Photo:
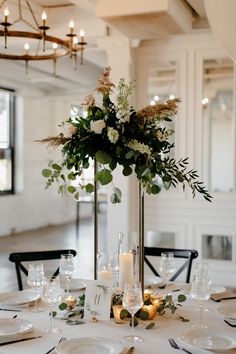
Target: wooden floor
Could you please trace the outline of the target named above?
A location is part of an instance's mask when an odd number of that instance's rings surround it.
[[[8,259],[9,254],[13,252],[18,252],[44,250],[63,249],[72,248],[77,251],[76,264],[76,274],[79,278],[92,279],[93,277],[93,246],[94,242],[93,223],[92,219],[90,220],[85,220],[80,222],[78,238],[76,236],[76,228],[75,223],[72,223],[42,228],[8,236],[0,237],[0,267],[1,271],[0,292],[15,290],[17,289],[16,275],[14,265]],[[105,216],[102,216],[99,226],[99,228],[105,229],[106,219],[105,221]],[[100,233],[104,235],[104,231]]]

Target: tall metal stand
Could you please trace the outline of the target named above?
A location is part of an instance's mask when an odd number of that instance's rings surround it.
[[[143,293],[144,291],[144,191],[143,191],[141,183],[139,181],[138,190],[138,200],[139,222],[139,243],[138,247],[139,265],[139,281],[141,285]]]
[[[98,161],[94,160],[94,278],[96,281],[97,277],[97,263],[98,245],[98,199],[97,186],[97,182],[95,181],[95,177],[97,170],[97,162]]]

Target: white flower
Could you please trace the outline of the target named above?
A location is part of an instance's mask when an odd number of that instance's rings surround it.
[[[106,125],[104,121],[105,120],[99,119],[101,120],[91,121],[90,123],[90,127],[91,131],[92,131],[96,134],[101,134],[103,129],[103,127],[104,129]]]
[[[118,112],[117,110],[116,117],[120,120],[121,119],[123,114],[122,113],[120,110]]]
[[[115,129],[111,127],[108,128],[108,133],[107,133],[109,141],[114,144],[116,143],[119,137],[119,132]]]
[[[174,131],[172,129],[168,129],[166,130],[158,130],[157,133],[157,137],[159,141],[164,141],[168,139],[168,137],[172,135]]]
[[[118,119],[120,123],[122,123],[129,122],[130,120],[130,113],[131,112],[127,111],[118,110],[116,114],[116,116]]]
[[[142,143],[141,143],[135,139],[131,139],[128,143],[127,146],[133,150],[135,151],[139,151],[142,154],[148,154],[146,155],[150,156],[152,152],[152,148],[149,148],[146,144]]]

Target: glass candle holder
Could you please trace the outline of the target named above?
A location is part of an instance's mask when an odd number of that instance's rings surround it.
[[[68,310],[73,310],[75,307],[77,303],[77,299],[76,297],[72,295],[69,295],[64,298],[64,302],[67,304],[68,308]]]
[[[120,324],[127,322],[124,320],[126,319],[121,319],[120,317],[122,309],[123,311],[124,309],[125,308],[121,305],[115,305],[112,307],[113,311],[114,319],[115,323]]]
[[[157,309],[154,305],[150,304],[151,305],[144,305],[141,310],[144,311],[148,313],[148,320],[151,320],[155,317],[157,313]]]
[[[97,271],[97,276],[98,280],[112,280],[113,278],[113,272],[109,264],[109,258],[107,254],[108,253],[102,252],[97,254],[97,266],[98,264]]]

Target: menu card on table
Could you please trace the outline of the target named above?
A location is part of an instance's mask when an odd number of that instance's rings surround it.
[[[99,320],[110,320],[111,295],[112,297],[112,281],[98,280],[91,280],[86,282],[85,302],[84,313],[84,319],[90,319],[94,317]]]

